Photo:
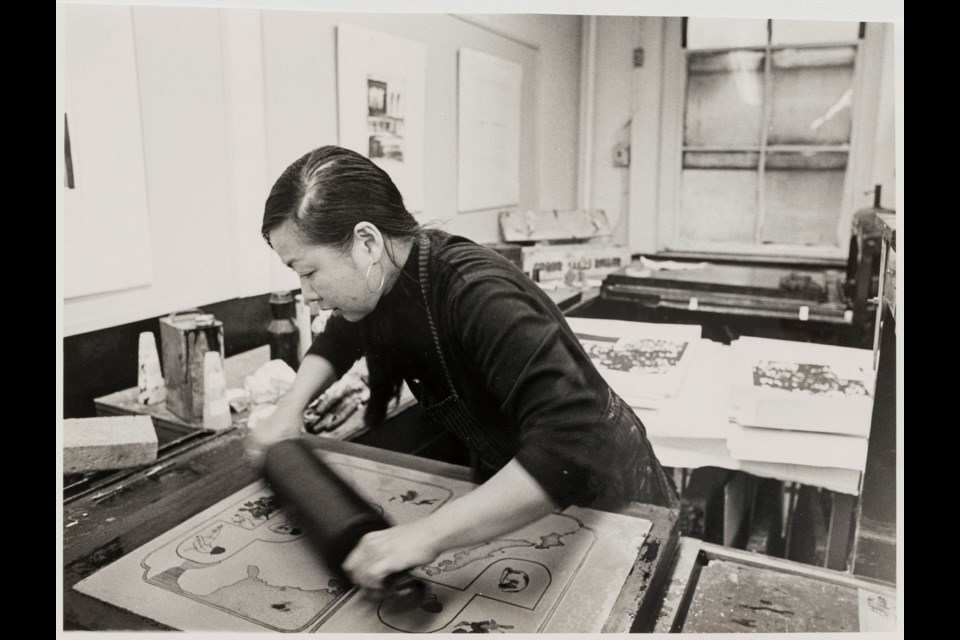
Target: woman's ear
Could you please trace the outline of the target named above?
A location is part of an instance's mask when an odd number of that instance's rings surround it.
[[[379,262],[383,252],[384,239],[378,228],[370,222],[362,221],[355,225],[354,230],[354,245],[355,251],[365,255],[370,262]]]

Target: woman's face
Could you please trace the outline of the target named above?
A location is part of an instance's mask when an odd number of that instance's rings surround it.
[[[351,322],[359,321],[374,309],[379,299],[380,293],[371,293],[365,278],[368,266],[378,258],[379,252],[372,254],[369,246],[360,241],[355,241],[351,251],[346,254],[336,248],[323,245],[306,244],[299,236],[290,222],[285,222],[269,233],[271,245],[282,261],[299,275],[305,300],[318,302],[321,309],[335,311]],[[371,288],[376,287],[382,265],[375,265],[371,270]]]

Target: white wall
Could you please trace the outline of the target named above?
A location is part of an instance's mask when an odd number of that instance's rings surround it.
[[[233,267],[236,296],[256,295],[272,287],[272,268],[278,261],[256,230],[261,226],[263,205],[269,185],[266,158],[267,139],[266,132],[262,31],[260,11],[220,11],[221,46],[224,63],[225,91],[227,110],[227,156],[230,179],[229,194],[230,215],[233,225]]]
[[[65,296],[76,297],[149,285],[153,276],[140,115],[132,14],[129,7],[100,6],[76,11],[71,6],[57,5],[58,27],[63,48],[71,51],[68,57],[61,50],[58,60],[67,71],[58,81],[62,90],[71,143],[71,157],[74,179],[71,188],[57,187],[64,211],[62,231],[72,241],[63,247],[63,259],[71,268],[62,273]],[[98,87],[95,93],[84,89],[91,86]]]
[[[882,186],[882,206],[893,209],[897,205],[896,157],[892,150],[896,148],[895,135],[895,93],[896,85],[894,65],[894,27],[890,24],[884,25],[882,75],[880,81],[880,105],[877,123],[876,142],[877,148],[890,151],[875,155],[872,175],[874,183]]]
[[[136,7],[132,12],[136,65],[138,78],[150,237],[153,259],[153,282],[148,286],[66,300],[64,312],[65,335],[114,325],[231,297],[234,293],[228,191],[224,90],[218,10],[198,9],[187,12],[179,9]],[[123,243],[126,239],[119,235],[113,241]]]
[[[70,335],[164,314],[177,309],[298,285],[259,238],[262,204],[271,183],[288,164],[313,147],[337,142],[335,26],[340,20],[423,42],[427,47],[425,206],[419,218],[484,243],[499,240],[495,211],[457,214],[457,48],[471,47],[513,60],[523,65],[520,208],[571,208],[576,204],[577,129],[579,84],[580,17],[571,16],[489,16],[346,14],[137,7],[132,9],[154,274],[150,286],[64,301],[64,335]]]
[[[613,166],[613,151],[616,144],[630,142],[630,125],[634,102],[632,52],[635,46],[638,17],[598,17],[597,22],[597,48],[596,52],[592,158],[592,207],[606,211],[610,224],[615,229],[614,240],[625,245],[629,223],[629,168]]]
[[[276,12],[263,14],[267,112],[268,164],[270,175],[278,175],[290,163],[311,148],[337,141],[336,101],[335,26],[341,21],[427,43],[427,74],[424,209],[417,216],[421,222],[440,222],[446,229],[481,242],[499,241],[496,210],[457,214],[457,51],[461,46],[477,49],[518,62],[524,67],[521,124],[520,208],[571,208],[575,205],[579,42],[579,18],[564,16],[498,16],[485,21],[482,16],[468,16],[470,21],[508,33],[509,38],[450,15],[406,15]]]
[[[652,17],[601,16],[597,20],[597,38],[592,157],[591,207],[606,210],[614,231],[614,241],[631,247],[633,252],[653,252],[656,244],[659,180],[662,71],[662,41],[667,19]],[[613,155],[615,145],[630,143],[630,165],[644,168],[639,174],[631,172],[629,167],[614,166]],[[643,48],[644,64],[634,68],[633,57],[636,48]]]

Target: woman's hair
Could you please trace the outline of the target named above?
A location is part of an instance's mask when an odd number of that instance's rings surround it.
[[[307,153],[288,167],[276,181],[266,201],[261,233],[269,245],[269,233],[290,220],[300,237],[308,244],[331,246],[346,252],[352,244],[355,224],[364,221],[374,224],[387,238],[410,239],[418,237],[420,226],[405,208],[401,194],[386,172],[358,153],[336,146],[324,146]],[[399,395],[402,378],[393,346],[384,343],[376,331],[364,337],[364,352],[368,363],[370,396],[364,415],[368,425],[383,421],[389,401]],[[387,250],[388,259],[395,262],[393,255]]]
[[[266,201],[261,231],[269,245],[269,233],[287,221],[291,221],[301,238],[309,244],[333,246],[346,251],[352,243],[353,229],[358,222],[365,221],[377,227],[384,236],[395,238],[413,238],[419,233],[419,224],[405,208],[401,194],[387,173],[371,161],[356,152],[336,146],[324,146],[309,152],[290,165],[275,182]]]

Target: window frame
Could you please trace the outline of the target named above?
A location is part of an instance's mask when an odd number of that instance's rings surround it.
[[[828,43],[812,45],[817,48],[832,46],[855,46],[850,143],[843,146],[815,145],[824,151],[843,148],[848,154],[840,213],[835,234],[836,245],[807,246],[784,244],[743,243],[685,240],[680,237],[681,203],[687,75],[687,53],[682,41],[684,18],[672,18],[664,24],[661,108],[660,179],[657,213],[657,253],[664,254],[760,260],[784,260],[842,264],[847,258],[851,225],[855,204],[870,188],[873,151],[875,146],[882,66],[884,31],[882,23],[866,23],[859,41],[849,43]],[[772,45],[768,42],[765,47],[751,47],[695,50],[716,52],[739,50],[761,50],[765,52],[788,48],[801,48],[805,45]],[[770,60],[765,60],[765,97],[769,94]],[[759,229],[765,214],[762,200],[754,229]],[[765,99],[764,110],[771,109],[770,101]],[[763,170],[762,163],[757,170],[762,180]],[[765,134],[760,149],[766,146]],[[792,149],[804,149],[799,144]],[[762,152],[760,162],[765,162]]]

